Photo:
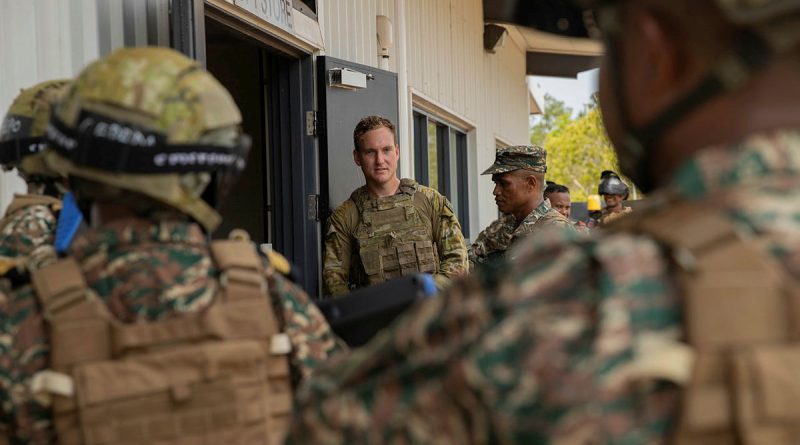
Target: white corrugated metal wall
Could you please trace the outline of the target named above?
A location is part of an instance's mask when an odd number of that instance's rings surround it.
[[[169,45],[168,0],[139,0],[135,1],[115,0],[0,0],[0,113],[4,114],[20,90],[46,80],[73,77],[87,64],[99,56],[119,47],[152,44]],[[14,171],[0,173],[0,211],[4,211],[14,194],[26,191],[24,183]]]
[[[490,178],[478,176],[478,172],[493,162],[497,138],[513,144],[523,144],[528,142],[528,88],[526,82],[525,51],[510,38],[506,38],[505,45],[493,55],[483,50],[483,17],[481,0],[406,0],[408,85],[413,90],[419,92],[439,106],[453,112],[476,126],[470,133],[470,194],[472,227],[483,228],[496,218],[497,210],[491,193],[492,187]],[[322,7],[320,21],[328,55],[376,67],[378,63],[375,23],[376,14],[386,15],[396,24],[394,0],[321,0]],[[394,50],[390,70],[396,70]]]

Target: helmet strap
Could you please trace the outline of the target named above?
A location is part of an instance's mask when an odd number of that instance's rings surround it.
[[[612,94],[616,97],[617,111],[623,132],[623,139],[618,150],[621,154],[619,162],[624,173],[634,181],[637,186],[645,192],[651,192],[656,186],[652,169],[652,159],[656,146],[666,132],[703,105],[726,92],[734,91],[742,87],[758,72],[765,68],[774,58],[775,52],[769,42],[753,29],[743,29],[739,31],[731,49],[717,61],[707,75],[694,87],[648,123],[637,127],[631,121],[623,86],[625,82],[622,70],[621,31],[617,6],[605,5],[602,18],[612,21],[612,25],[606,35],[608,55],[611,61],[610,72],[613,90]]]

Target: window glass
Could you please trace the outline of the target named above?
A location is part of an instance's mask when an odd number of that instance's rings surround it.
[[[437,125],[433,120],[428,120],[427,128],[428,140],[427,150],[428,152],[428,163],[427,167],[428,175],[428,186],[437,190],[439,190],[439,171],[438,156]]]

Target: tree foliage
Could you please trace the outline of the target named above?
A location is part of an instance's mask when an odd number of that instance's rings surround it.
[[[570,115],[572,111],[561,102],[548,95],[545,99],[545,117],[531,129],[531,142],[546,147],[548,154],[548,168],[547,179],[569,187],[573,201],[585,201],[588,195],[596,193],[600,175],[603,170],[612,170],[619,172],[616,155],[607,137],[596,99],[589,104],[581,114],[574,118]],[[551,112],[556,115],[547,115]]]

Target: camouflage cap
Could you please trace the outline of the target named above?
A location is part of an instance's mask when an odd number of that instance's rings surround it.
[[[541,173],[546,173],[547,169],[546,162],[547,153],[545,149],[539,146],[531,145],[533,146],[515,146],[507,147],[497,151],[494,164],[481,174],[486,175],[500,173],[504,173],[520,169],[525,169]]]

